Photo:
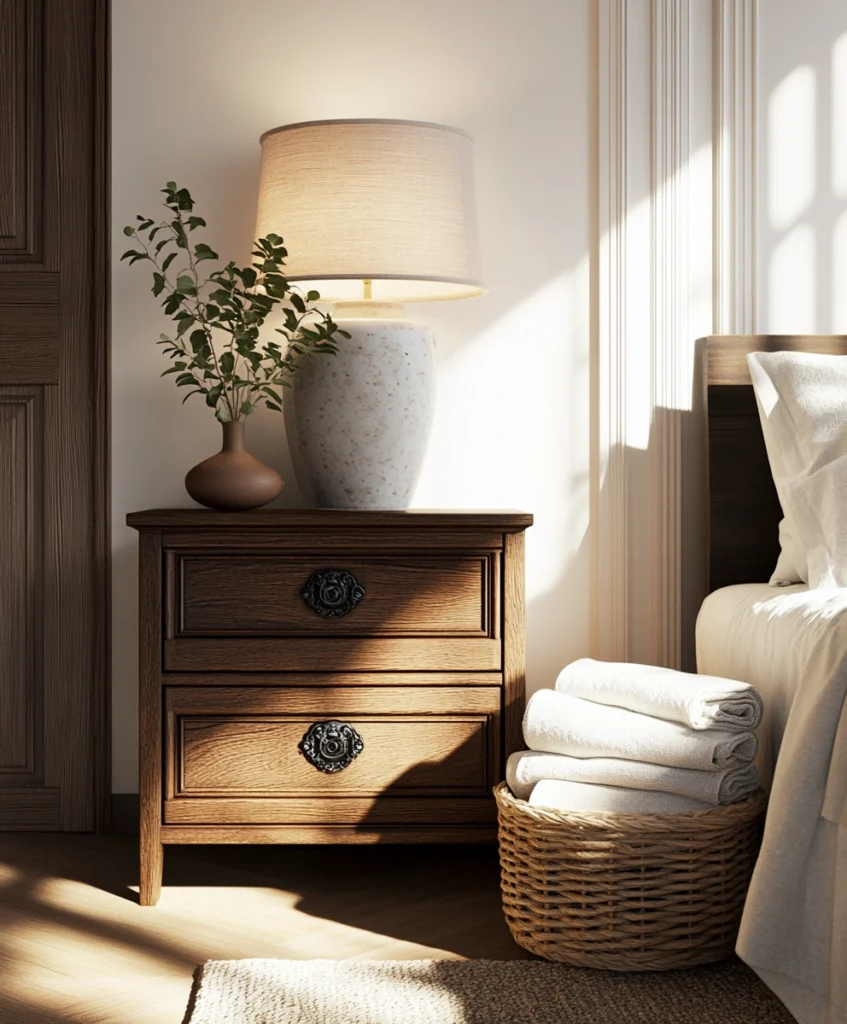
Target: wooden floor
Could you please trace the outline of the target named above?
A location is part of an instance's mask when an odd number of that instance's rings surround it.
[[[500,912],[496,847],[167,847],[163,895],[156,909],[137,906],[137,843],[132,837],[14,834],[0,834],[0,1023],[5,1024],[57,1024],[61,1022],[132,1024],[181,1024],[195,967],[207,959],[244,957],[399,959],[430,957],[512,959],[527,955],[512,943]]]

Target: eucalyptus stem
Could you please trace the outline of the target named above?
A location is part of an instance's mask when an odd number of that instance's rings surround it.
[[[282,270],[287,253],[281,236],[272,233],[255,241],[252,253],[255,259],[250,267],[239,267],[233,260],[221,266],[218,254],[203,241],[192,246],[189,235],[207,223],[194,213],[194,203],[188,190],[168,181],[163,191],[169,219],[161,222],[139,215],[135,226],[124,227],[124,234],[134,239],[142,248],[129,250],[120,257],[132,263],[147,260],[154,266],[152,291],[176,325],[176,336],[160,335],[159,342],[172,364],[161,375],[176,374],[177,387],[190,389],[183,400],[200,393],[221,422],[239,421],[263,404],[274,411],[281,411],[282,389],[299,370],[301,357],[317,354],[336,354],[338,337],[350,338],[328,315],[315,308],[320,293],[311,290],[304,296],[287,281]],[[284,342],[262,340],[259,333],[273,311],[282,313],[282,326],[274,328]],[[177,272],[175,281],[168,276],[168,269],[184,248],[189,266]],[[197,264],[207,259],[219,266],[201,282]],[[215,330],[230,336],[220,356],[215,346]],[[166,233],[151,252],[154,238],[161,232]]]

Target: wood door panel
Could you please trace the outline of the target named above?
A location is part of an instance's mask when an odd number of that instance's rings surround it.
[[[0,468],[4,485],[0,507],[0,829],[50,828],[83,831],[106,825],[109,789],[108,654],[109,535],[108,530],[108,205],[108,0],[0,0]]]
[[[0,694],[3,700],[0,715],[0,785],[20,786],[27,776],[36,782],[42,772],[40,723],[43,711],[43,695],[38,623],[42,618],[41,550],[42,546],[43,416],[41,389],[0,387],[0,479],[4,482],[0,494],[0,608]]]
[[[43,60],[44,36],[43,0],[0,0],[0,148],[0,261],[19,264],[38,262],[42,255],[42,177],[44,113]]]
[[[287,556],[177,555],[172,594],[175,607],[171,637],[232,636],[313,636],[317,639],[334,636],[422,636],[497,637],[494,609],[498,582],[495,554],[466,555],[378,556],[370,557],[340,551],[302,557]],[[324,617],[308,605],[301,592],[314,573],[335,569],[351,574],[365,594],[351,611],[336,617]]]

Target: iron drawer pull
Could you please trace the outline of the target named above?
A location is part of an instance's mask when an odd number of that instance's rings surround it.
[[[364,596],[364,589],[349,571],[329,568],[314,572],[309,578],[301,591],[301,596],[308,606],[325,618],[335,618],[344,616],[354,609]]]
[[[319,770],[328,773],[336,773],[348,767],[364,748],[362,737],[352,725],[335,720],[313,723],[304,735],[299,747],[306,758]]]

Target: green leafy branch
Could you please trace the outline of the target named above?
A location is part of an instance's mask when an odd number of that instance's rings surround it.
[[[260,404],[281,412],[282,388],[289,387],[303,357],[315,354],[334,355],[337,351],[336,337],[350,338],[329,316],[313,307],[321,296],[314,289],[304,295],[284,277],[283,268],[287,251],[280,236],[275,234],[256,240],[251,267],[240,267],[232,260],[201,279],[197,266],[206,261],[221,262],[217,253],[205,242],[194,243],[190,236],[197,229],[206,227],[205,219],[194,214],[194,203],[188,190],[170,181],[163,190],[168,215],[161,221],[139,215],[135,226],[126,226],[123,232],[140,246],[122,254],[129,264],[145,260],[153,264],[153,295],[161,298],[163,311],[175,321],[175,333],[160,335],[159,343],[173,363],[161,376],[176,374],[176,386],[190,389],[183,400],[200,393],[221,422],[237,421],[253,412]],[[278,305],[284,325],[275,329],[285,342],[260,341],[260,328]],[[180,257],[182,265],[177,271],[170,268]]]

